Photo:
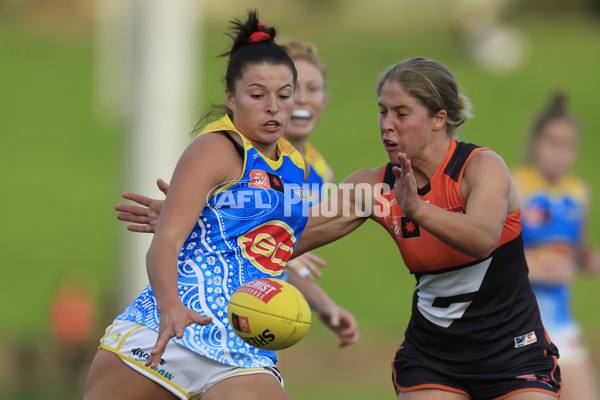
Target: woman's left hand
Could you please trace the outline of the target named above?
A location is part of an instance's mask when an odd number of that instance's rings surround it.
[[[410,160],[407,158],[406,154],[399,152],[398,156],[400,160],[401,168],[393,167],[392,170],[396,178],[394,186],[395,199],[405,215],[408,217],[412,217],[418,208],[420,201],[417,192],[417,186]]]
[[[201,325],[206,325],[212,322],[212,318],[202,316],[197,312],[186,307],[180,303],[165,310],[161,314],[158,337],[154,347],[151,352],[149,357],[145,364],[151,368],[157,368],[168,343],[174,337],[181,339],[183,337],[185,328],[194,323]]]

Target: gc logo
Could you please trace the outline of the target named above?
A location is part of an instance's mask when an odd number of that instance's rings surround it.
[[[283,270],[286,263],[290,257],[296,240],[293,229],[283,221],[269,221],[257,227],[238,238],[238,244],[242,250],[243,256],[251,261],[253,265],[269,275],[276,276]]]

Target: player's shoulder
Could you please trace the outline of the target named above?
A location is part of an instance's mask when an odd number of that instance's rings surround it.
[[[477,176],[495,172],[500,174],[509,176],[510,174],[507,166],[503,158],[496,152],[488,148],[481,148],[481,149],[473,153],[467,161],[465,165],[465,176],[473,175]]]
[[[344,179],[343,183],[351,183],[356,184],[360,183],[375,184],[379,182],[380,177],[383,170],[387,165],[386,165],[371,169],[365,169],[359,170],[353,173]]]
[[[474,149],[470,158],[470,161],[478,161],[498,163],[506,164],[504,160],[498,153],[493,150],[489,148],[483,147],[478,147]]]
[[[588,184],[582,179],[572,174],[569,174],[562,178],[562,186],[575,197],[583,199],[587,199],[590,195],[590,188]]]

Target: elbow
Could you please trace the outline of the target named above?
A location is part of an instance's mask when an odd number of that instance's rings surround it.
[[[468,255],[476,259],[484,259],[490,256],[490,254],[494,251],[498,244],[500,238],[492,237],[489,238],[481,237],[470,246],[470,250]]]

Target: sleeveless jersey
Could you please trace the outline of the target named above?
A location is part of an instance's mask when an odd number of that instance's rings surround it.
[[[587,217],[588,193],[586,186],[582,181],[571,175],[564,176],[556,185],[550,184],[533,166],[523,166],[513,170],[513,177],[517,186],[521,202],[522,213],[523,237],[525,248],[541,245],[548,246],[544,251],[555,251],[559,254],[565,251],[564,247],[576,247],[583,241],[585,222]],[[570,282],[545,283],[539,282],[532,282],[532,286],[538,300],[543,321],[550,333],[576,323],[571,308],[572,287]]]
[[[246,367],[274,366],[277,360],[275,352],[257,349],[243,342],[235,333],[228,320],[227,307],[231,294],[241,285],[251,280],[267,277],[279,277],[307,221],[307,214],[302,212],[303,206],[298,194],[304,181],[304,161],[299,153],[283,138],[277,142],[279,158],[275,161],[266,158],[238,131],[227,116],[206,126],[201,133],[225,131],[235,131],[243,138],[244,152],[243,174],[239,179],[214,190],[192,231],[184,244],[178,257],[178,285],[179,295],[184,305],[202,315],[212,317],[213,321],[205,326],[194,324],[185,329],[184,337],[173,341],[203,356],[228,365]],[[157,331],[159,327],[159,313],[153,289],[149,284],[138,298],[117,318],[135,321]]]
[[[317,204],[323,200],[321,189],[324,183],[328,182],[327,171],[328,173],[328,167],[323,156],[309,143],[305,143],[305,153],[304,155],[310,166],[310,173],[306,183],[308,186],[311,206]]]
[[[526,247],[553,242],[563,243],[576,246],[580,244],[583,238],[588,200],[587,190],[583,182],[571,175],[563,177],[556,185],[549,184],[534,167],[526,166],[518,168],[513,171],[513,177],[517,186],[521,201],[523,238]]]
[[[395,199],[393,187],[395,180],[391,163],[381,169],[380,183],[389,185],[390,190],[381,194],[381,201],[390,204],[390,215],[377,217],[377,221],[385,227],[395,241],[408,268],[416,277],[416,289],[414,293],[411,319],[405,334],[405,340],[425,353],[443,362],[473,361],[482,360],[494,355],[499,356],[508,348],[545,349],[549,344],[528,279],[518,210],[507,215],[499,243],[493,252],[485,259],[475,259],[449,247],[403,214]],[[427,185],[417,190],[420,199],[451,212],[465,213],[466,203],[459,194],[466,164],[476,152],[488,149],[452,140],[444,160]]]

